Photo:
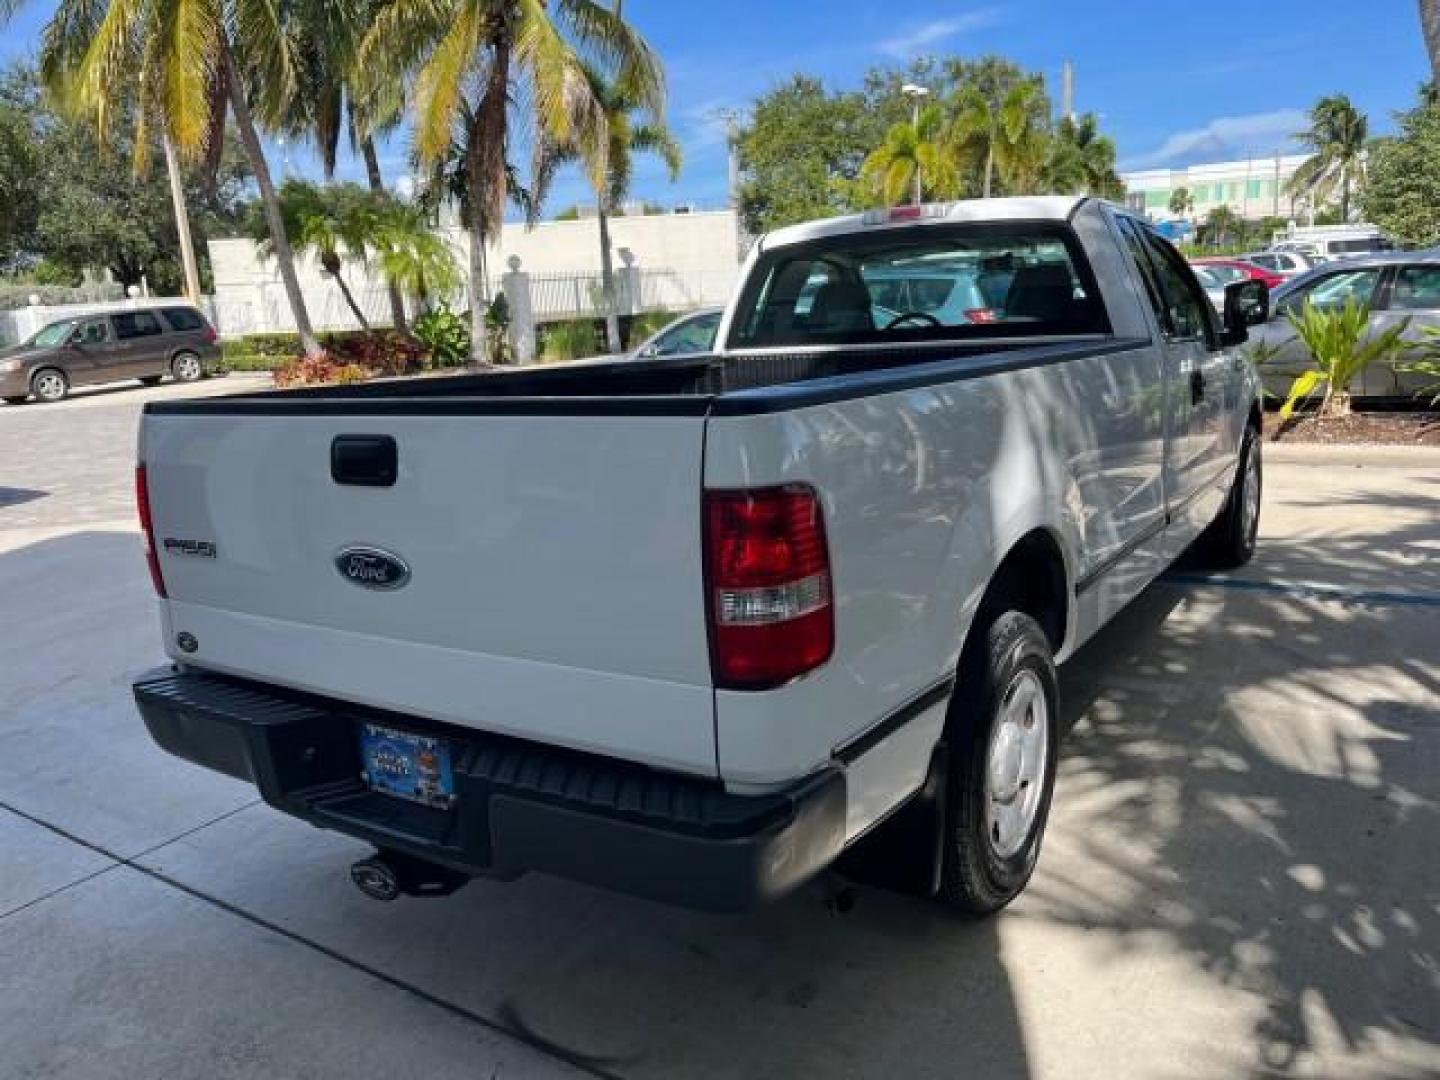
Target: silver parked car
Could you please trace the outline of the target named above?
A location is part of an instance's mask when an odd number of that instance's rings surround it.
[[[200,379],[221,358],[216,332],[203,315],[193,307],[180,305],[151,308],[138,308],[72,317],[49,324],[23,343],[0,350],[0,398],[11,404],[21,404],[31,396],[50,403],[65,398],[71,387],[135,379],[151,386],[167,375],[183,383]]]
[[[704,309],[684,316],[668,324],[629,353],[625,358],[644,359],[693,355],[712,351],[723,311],[719,309]]]
[[[1289,279],[1297,277],[1322,264],[1319,260],[1300,250],[1276,249],[1243,255],[1238,258]]]
[[[1440,327],[1440,249],[1424,252],[1406,252],[1361,256],[1323,265],[1281,286],[1274,292],[1270,322],[1252,331],[1252,339],[1280,348],[1278,354],[1262,366],[1261,372],[1267,392],[1284,397],[1294,376],[1312,367],[1310,357],[1288,320],[1288,313],[1298,313],[1308,301],[1320,309],[1341,307],[1351,298],[1370,306],[1369,333],[1376,334],[1408,318],[1407,338],[1420,341],[1422,327]],[[1374,365],[1351,385],[1352,394],[1363,397],[1409,399],[1434,381],[1433,377],[1398,371],[1391,365]]]

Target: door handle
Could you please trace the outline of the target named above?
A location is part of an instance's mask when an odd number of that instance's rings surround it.
[[[1190,382],[1192,405],[1198,405],[1205,399],[1206,382],[1202,371],[1197,367],[1191,371]]]
[[[367,487],[389,487],[395,485],[398,475],[398,453],[395,439],[387,435],[341,435],[335,437],[331,445],[331,477],[337,484]]]

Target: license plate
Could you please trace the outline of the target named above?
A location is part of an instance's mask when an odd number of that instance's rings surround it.
[[[399,731],[367,723],[360,727],[361,775],[366,784],[376,792],[440,808],[448,808],[454,801],[454,784],[449,743],[443,739]]]

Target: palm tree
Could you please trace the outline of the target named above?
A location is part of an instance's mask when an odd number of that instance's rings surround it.
[[[1107,198],[1122,198],[1124,193],[1124,186],[1116,171],[1116,151],[1113,141],[1099,133],[1098,121],[1093,113],[1086,113],[1077,120],[1067,116],[1059,120],[1049,141],[1043,179],[1048,190],[1059,193],[1096,195]]]
[[[1310,112],[1310,127],[1295,137],[1313,151],[1313,155],[1296,171],[1289,184],[1291,195],[1307,197],[1313,205],[1328,201],[1339,188],[1342,222],[1349,222],[1352,193],[1363,182],[1365,171],[1365,152],[1368,139],[1368,121],[1365,115],[1357,110],[1346,95],[1340,94],[1321,99]]]
[[[997,174],[1023,174],[1032,164],[1036,155],[1037,132],[1042,132],[1039,113],[1043,100],[1043,91],[1037,82],[1028,80],[1008,88],[998,102],[992,102],[977,85],[964,86],[956,96],[952,137],[959,150],[980,164],[982,171],[982,196],[991,198]]]
[[[1440,0],[1418,0],[1423,33],[1430,59],[1434,78],[1440,81]]]
[[[602,276],[602,291],[606,317],[607,347],[612,354],[622,350],[609,227],[610,217],[628,198],[633,176],[633,159],[636,153],[654,153],[664,161],[672,182],[678,177],[682,162],[680,146],[660,117],[652,115],[631,88],[620,81],[610,82],[593,67],[586,65],[585,69],[593,95],[603,110],[607,132],[606,175],[596,189]],[[573,148],[541,148],[537,171],[545,181],[558,164],[579,157]],[[544,200],[544,183],[536,192],[537,199]]]
[[[367,262],[370,247],[377,243],[381,222],[380,208],[370,193],[354,184],[331,185],[322,187],[300,180],[286,180],[279,192],[282,220],[296,256],[314,256],[324,271],[335,281],[348,307],[366,333],[371,327],[342,273],[345,261]],[[260,256],[267,259],[274,254],[274,243],[263,220],[256,222],[252,232]]]
[[[72,112],[90,117],[102,142],[106,141],[120,102],[131,100],[142,155],[151,142],[151,126],[158,122],[181,155],[193,159],[218,150],[228,111],[233,118],[256,182],[275,257],[305,354],[318,355],[322,351],[311,327],[273,182],[262,147],[255,119],[277,126],[294,92],[296,77],[290,35],[280,7],[272,0],[219,0],[201,5],[186,0],[61,0],[42,37],[41,71],[47,85]]]
[[[378,200],[387,196],[375,141],[396,129],[404,111],[400,84],[391,84],[388,94],[379,95],[362,108],[352,88],[352,75],[359,43],[377,7],[373,0],[314,0],[297,8],[296,29],[292,37],[297,55],[297,88],[285,117],[284,132],[290,137],[312,141],[319,154],[326,181],[334,179],[342,136],[347,136],[351,150],[363,159],[368,187]],[[399,288],[388,288],[392,325],[403,333],[406,329],[405,301]]]
[[[385,0],[362,42],[355,76],[362,103],[368,104],[395,82],[413,81],[414,148],[422,164],[443,161],[454,140],[464,148],[471,207],[469,226],[472,349],[477,362],[485,356],[484,248],[500,231],[506,194],[506,156],[513,118],[526,117],[529,142],[575,147],[594,187],[600,188],[607,174],[608,136],[604,112],[585,74],[582,56],[600,63],[606,75],[630,87],[645,108],[656,115],[663,111],[663,77],[658,60],[643,39],[615,12],[592,0],[503,0]]]
[[[389,286],[414,299],[420,312],[428,310],[434,297],[448,295],[459,289],[463,281],[455,256],[443,239],[430,229],[421,208],[391,199],[382,211],[374,238],[378,264]]]
[[[1189,188],[1183,186],[1174,190],[1171,194],[1168,205],[1169,211],[1179,217],[1188,217],[1194,214],[1195,206],[1195,199]]]
[[[913,122],[902,121],[893,125],[887,133],[884,142],[867,156],[861,167],[861,182],[885,203],[891,205],[923,199],[926,194],[935,198],[951,198],[959,193],[959,177],[948,141],[944,113],[938,105],[932,104],[920,109]],[[914,183],[918,173],[920,184]]]

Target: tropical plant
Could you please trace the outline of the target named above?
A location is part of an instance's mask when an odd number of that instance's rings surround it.
[[[540,350],[542,361],[547,363],[573,360],[595,355],[600,352],[599,339],[594,322],[589,318],[549,324],[543,328],[542,340]]]
[[[372,239],[378,265],[388,285],[413,300],[420,311],[426,311],[435,297],[447,297],[459,291],[463,278],[454,253],[444,239],[431,230],[421,209],[392,199],[386,199]]]
[[[872,195],[888,206],[917,201],[916,197],[951,198],[958,194],[959,178],[952,149],[949,144],[945,115],[940,106],[932,104],[920,109],[913,120],[894,124],[886,134],[884,142],[866,157],[861,167],[860,180]]]
[[[186,160],[220,153],[227,114],[231,115],[254,176],[281,277],[306,354],[320,353],[301,291],[276,192],[261,143],[257,122],[278,127],[296,89],[296,66],[285,8],[271,0],[88,0],[61,0],[42,37],[41,68],[43,79],[69,110],[92,121],[102,143],[108,143],[122,105],[130,105],[137,171],[145,168],[157,125]]]
[[[279,190],[280,209],[285,232],[297,257],[315,257],[324,272],[334,280],[345,302],[363,329],[368,332],[371,328],[365,313],[356,300],[343,272],[346,262],[365,263],[380,231],[381,210],[369,192],[354,184],[318,186],[302,180],[290,179]],[[275,253],[273,238],[263,216],[250,223],[259,258],[270,259]]]
[[[595,185],[601,261],[603,302],[609,351],[621,352],[619,319],[609,227],[610,217],[622,207],[629,194],[633,177],[633,158],[638,153],[655,153],[666,165],[671,181],[678,177],[682,161],[682,150],[659,114],[655,113],[636,90],[622,81],[611,81],[589,63],[583,66],[592,94],[602,110],[606,134],[605,167],[599,184]],[[573,146],[541,148],[536,198],[542,201],[550,172],[560,164],[583,158],[583,147]]]
[[[1245,225],[1243,218],[1236,211],[1224,205],[1211,208],[1206,215],[1202,225],[1205,243],[1216,248],[1225,246],[1231,239],[1243,236]]]
[[[1342,307],[1320,308],[1308,301],[1298,313],[1291,310],[1287,316],[1300,341],[1310,353],[1316,367],[1295,377],[1280,412],[1281,419],[1289,419],[1300,402],[1311,397],[1323,386],[1319,415],[1325,419],[1347,415],[1350,411],[1349,385],[1373,363],[1393,361],[1411,348],[1403,337],[1410,323],[1407,319],[1366,340],[1370,309],[1351,296]]]
[[[1352,103],[1346,95],[1340,94],[1323,98],[1309,111],[1310,125],[1307,130],[1296,135],[1296,139],[1313,152],[1292,177],[1288,188],[1293,196],[1307,198],[1314,206],[1329,201],[1339,190],[1341,221],[1349,222],[1352,197],[1362,184],[1365,176],[1365,153],[1368,140],[1368,119]]]
[[[963,86],[953,102],[954,116],[952,138],[959,151],[981,165],[982,197],[991,198],[997,177],[1020,179],[1043,160],[1044,142],[1044,92],[1038,80],[1028,79],[1010,87],[999,101],[992,101],[978,85]]]
[[[1174,190],[1171,194],[1168,205],[1169,211],[1178,217],[1188,217],[1194,214],[1195,206],[1195,200],[1189,188],[1183,186]]]
[[[412,85],[415,153],[426,167],[444,159],[456,141],[463,147],[471,206],[469,268],[472,308],[472,349],[477,359],[483,356],[485,275],[484,248],[501,227],[507,190],[506,152],[511,144],[512,118],[523,119],[521,134],[533,145],[574,146],[594,187],[604,184],[608,145],[604,111],[585,74],[582,57],[598,63],[606,76],[628,87],[647,110],[658,115],[663,109],[663,77],[658,59],[639,35],[616,12],[592,0],[555,0],[551,3],[503,0],[384,0],[364,37],[358,55],[356,80],[362,105],[379,99],[397,82]]]
[[[447,305],[441,303],[424,311],[413,320],[410,331],[430,352],[432,366],[445,368],[463,365],[471,354],[471,335],[468,320],[452,311]]]

